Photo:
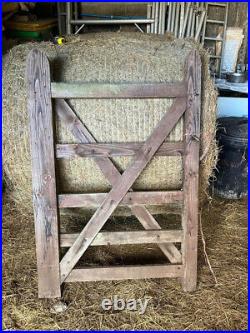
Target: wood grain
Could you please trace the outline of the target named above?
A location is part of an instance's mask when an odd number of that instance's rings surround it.
[[[152,243],[161,244],[171,242],[182,242],[183,234],[182,230],[151,230],[149,231],[133,231],[111,232],[99,232],[96,236],[90,246],[118,245],[137,244],[148,244]],[[79,233],[69,234],[62,233],[60,236],[60,247],[71,247],[79,235]]]
[[[160,230],[161,228],[157,221],[156,221],[154,217],[148,210],[142,208],[145,208],[141,205],[137,205],[133,207],[133,213],[138,217],[139,217],[141,223],[146,230],[150,230],[155,229]],[[182,261],[182,256],[181,254],[174,244],[168,243],[170,244],[159,244],[158,246],[165,255],[170,261],[172,263],[181,263]]]
[[[162,277],[181,277],[184,291],[192,291],[196,290],[197,278],[198,208],[199,156],[200,121],[201,67],[200,55],[197,51],[190,52],[186,64],[186,79],[183,83],[165,84],[76,84],[53,83],[51,90],[49,63],[47,57],[39,50],[31,50],[27,60],[28,109],[30,117],[30,129],[34,212],[38,276],[39,297],[53,298],[61,296],[60,286],[62,282],[111,280]],[[66,102],[61,99],[55,101],[56,109],[59,115],[81,144],[60,145],[54,146],[53,119],[51,97],[90,98],[152,98],[177,97],[169,112],[165,114],[153,132],[145,143],[98,144],[85,126]],[[129,266],[72,269],[89,246],[135,244],[156,243],[173,265]],[[58,158],[93,157],[112,187],[110,193],[86,194],[62,194],[58,196],[56,192],[55,161],[55,151]],[[133,192],[131,186],[156,153],[158,156],[183,154],[184,176],[183,191],[147,192]],[[78,234],[61,234],[60,246],[70,248],[59,264],[58,207],[81,207],[85,205],[99,207],[83,230]],[[158,223],[143,204],[161,204],[183,202],[182,223],[183,230],[162,230]],[[128,206],[146,230],[126,232],[99,232],[119,204]],[[164,143],[165,139],[186,110],[184,142],[176,143]],[[122,175],[109,157],[121,155],[133,156],[134,160]],[[182,242],[182,255],[173,243]]]
[[[55,83],[55,82],[51,84],[52,96],[54,98],[71,98],[104,99],[141,98],[161,98],[182,97],[186,96],[186,89],[184,84],[180,82],[176,83],[140,83],[118,84],[89,83]]]
[[[161,205],[173,203],[182,203],[183,197],[183,191],[157,191],[147,192],[141,191],[143,192],[128,192],[121,201],[120,205],[127,206],[146,205]],[[74,208],[87,207],[91,208],[98,207],[103,201],[108,193],[84,193],[82,194],[62,194],[58,195],[59,208]]]
[[[177,98],[173,104],[169,112],[165,114],[149,137],[145,142],[142,148],[139,150],[130,166],[126,169],[120,177],[115,183],[103,202],[96,211],[88,223],[82,231],[74,243],[62,259],[60,263],[61,277],[61,282],[63,282],[69,274],[75,265],[91,243],[97,234],[117,207],[123,198],[132,186],[137,178],[152,158],[157,150],[184,113],[186,106],[186,98]]]
[[[31,157],[32,161],[32,181],[36,244],[38,280],[39,297],[46,298],[61,297],[60,283],[59,262],[58,225],[58,213],[55,174],[53,131],[52,111],[50,85],[50,72],[48,59],[43,53],[37,50],[33,50],[28,54],[27,65],[28,107],[30,122]]]
[[[74,269],[68,276],[65,282],[75,282],[82,281],[80,282],[93,281],[114,280],[135,279],[158,278],[177,278],[182,276],[183,272],[182,265],[146,265],[142,266],[126,266],[110,267],[92,268]]]
[[[56,144],[56,158],[65,158],[70,159],[78,157],[104,157],[127,156],[134,156],[138,151],[142,147],[143,143],[116,143],[112,144],[97,143],[93,144]],[[174,143],[163,143],[158,150],[154,156],[180,156],[183,154],[184,144],[181,142],[176,142]]]
[[[182,246],[184,271],[183,282],[183,289],[186,291],[193,291],[196,289],[197,279],[197,253],[198,231],[198,206],[199,200],[198,196],[199,176],[199,150],[200,128],[200,110],[201,76],[201,62],[200,57],[197,51],[192,51],[187,59],[186,72],[187,92],[187,109],[185,115],[185,143],[184,166],[184,184],[183,188],[184,194],[184,205],[183,209],[182,222],[184,233],[184,238]]]
[[[57,113],[61,119],[66,125],[70,130],[73,135],[82,143],[96,143],[95,139],[86,127],[77,116],[73,110],[65,100],[60,99],[55,100],[55,105]],[[113,163],[112,160],[106,157],[95,157],[94,159],[97,164],[104,175],[113,187],[116,182],[121,176],[119,171]],[[152,221],[154,221],[154,225],[158,224],[154,218],[149,212],[146,207],[142,206],[131,206],[131,212],[136,216],[139,221],[147,230],[151,229]],[[171,263],[181,263],[181,255],[175,245],[170,243],[163,245],[163,244],[159,246],[163,252],[167,257]],[[129,189],[132,191],[132,188]]]

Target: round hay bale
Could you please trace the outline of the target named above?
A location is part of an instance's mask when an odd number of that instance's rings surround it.
[[[88,34],[67,39],[66,43],[62,46],[56,46],[49,42],[35,43],[28,43],[14,47],[3,59],[3,164],[4,172],[11,194],[19,209],[23,208],[29,213],[32,209],[31,166],[29,136],[29,120],[27,112],[27,97],[25,75],[27,54],[34,48],[44,51],[50,61],[53,81],[64,82],[110,82],[114,83],[129,82],[172,82],[181,81],[184,77],[184,63],[189,52],[195,48],[200,51],[202,62],[202,103],[201,126],[201,155],[203,159],[201,163],[200,174],[201,190],[204,194],[215,164],[217,153],[214,137],[215,133],[216,107],[216,93],[208,71],[208,58],[206,52],[191,40],[172,40],[165,36],[159,36],[136,33],[101,33],[97,34]],[[80,118],[81,118],[98,142],[142,142],[148,137],[164,113],[168,111],[172,103],[172,99],[108,100],[76,100],[69,101]],[[108,191],[111,187],[93,160],[80,158],[69,160],[58,160],[57,165],[59,173],[58,188],[60,193],[99,192]],[[182,189],[182,162],[181,157],[155,157],[137,180],[132,188],[142,190],[165,190]],[[66,127],[57,120],[56,135],[58,143],[73,143],[77,142]],[[181,119],[166,141],[181,141],[183,134],[183,122]],[[124,170],[131,160],[127,157],[113,158],[120,171]]]

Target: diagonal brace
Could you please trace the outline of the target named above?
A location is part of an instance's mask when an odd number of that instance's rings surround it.
[[[62,99],[56,99],[55,104],[57,113],[63,122],[69,126],[72,133],[81,143],[95,143],[96,141],[93,136],[86,127],[81,121],[66,101]],[[150,213],[145,206],[139,205],[134,205],[131,209],[132,214],[135,215],[144,228],[147,230],[155,229],[160,230],[161,228],[157,221],[155,219]],[[100,168],[104,175],[109,181],[111,185],[114,185],[117,180],[121,177],[121,174],[112,161],[112,160],[106,157],[95,157],[94,159]],[[170,243],[164,244],[158,244],[158,246],[171,263],[180,263],[182,260],[181,254],[174,244]]]
[[[155,129],[135,156],[134,160],[131,164],[117,180],[99,208],[96,211],[88,223],[84,228],[74,243],[62,259],[60,264],[61,278],[61,284],[65,280],[71,271],[103,226],[114,211],[142,171],[151,160],[157,150],[171,131],[186,110],[186,98],[177,98],[174,102],[169,112],[165,114]]]

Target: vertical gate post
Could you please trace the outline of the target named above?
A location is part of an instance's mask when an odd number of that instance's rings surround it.
[[[201,71],[201,61],[198,51],[192,51],[187,59],[186,66],[187,100],[187,107],[185,115],[185,121],[184,140],[185,144],[184,153],[184,182],[183,186],[184,196],[184,203],[182,217],[182,224],[184,232],[184,237],[182,247],[183,263],[184,267],[183,274],[184,274],[182,283],[184,291],[193,291],[196,289],[197,279],[197,254],[198,232],[199,196],[198,197],[199,177],[199,149],[200,127],[200,117]]]
[[[58,210],[56,190],[54,144],[53,121],[51,96],[50,85],[51,85],[49,63],[46,55],[37,50],[32,50],[29,54],[27,61],[28,112],[30,117],[30,137],[31,143],[33,203],[34,207],[34,212],[36,243],[36,247],[38,274],[38,293],[40,298],[50,298],[61,297],[60,281],[59,260],[58,223]]]

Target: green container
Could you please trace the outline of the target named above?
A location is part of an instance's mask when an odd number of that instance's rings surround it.
[[[8,31],[8,35],[9,37],[21,39],[26,40],[33,40],[40,41],[48,39],[51,37],[51,34],[53,30],[52,28],[48,29],[39,31],[30,31],[14,30],[10,30]]]

